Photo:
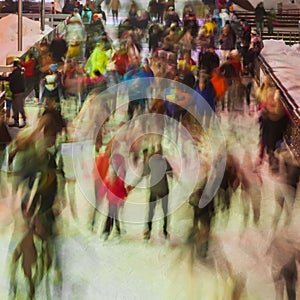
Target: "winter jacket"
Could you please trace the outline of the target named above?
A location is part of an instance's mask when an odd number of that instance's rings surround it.
[[[9,86],[12,93],[13,94],[25,93],[25,87],[24,76],[21,69],[18,67],[11,72],[8,77],[4,77],[0,76],[0,80],[5,80],[9,81]]]
[[[209,105],[214,112],[215,110],[215,102],[216,94],[213,86],[210,82],[206,84],[203,90],[201,92],[199,87],[199,83],[198,80],[195,87],[195,91],[203,97]],[[198,112],[198,113],[202,113],[207,110],[206,106],[203,104],[203,100],[201,97],[197,96],[196,99],[196,108]]]

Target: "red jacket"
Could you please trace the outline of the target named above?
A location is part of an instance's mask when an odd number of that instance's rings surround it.
[[[112,179],[107,177],[104,181],[104,183],[100,188],[100,192],[98,193],[102,196],[107,195],[107,199],[110,205],[113,205],[120,206],[124,201],[127,196],[127,190],[126,190],[124,182],[121,177],[117,176],[116,177]]]
[[[28,78],[29,77],[34,77],[35,73],[35,60],[34,58],[30,58],[29,60],[25,62],[26,61],[22,61],[20,62],[21,66],[25,68],[24,75],[24,76]]]
[[[112,60],[115,64],[116,71],[121,75],[123,75],[127,72],[127,68],[129,63],[129,59],[127,53],[122,54],[118,52],[117,52],[113,55]]]

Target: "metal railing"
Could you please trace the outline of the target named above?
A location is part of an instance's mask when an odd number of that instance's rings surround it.
[[[274,33],[272,34],[264,33],[263,38],[264,40],[268,39],[281,40],[285,41],[286,44],[290,46],[294,44],[300,43],[300,30],[296,30],[296,29],[292,31],[274,31]]]
[[[70,14],[45,14],[45,24],[50,26],[50,27],[54,28],[66,20],[69,15]],[[23,13],[23,16],[33,20],[41,22],[41,14],[37,13]],[[6,13],[0,13],[0,18],[2,18],[10,14]]]

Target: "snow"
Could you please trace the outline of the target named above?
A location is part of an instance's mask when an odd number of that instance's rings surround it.
[[[0,54],[0,65],[6,65],[6,59],[7,55],[15,54],[20,55],[17,51],[18,51],[18,15],[14,14],[10,14],[0,19],[0,40],[2,47]],[[40,22],[32,20],[26,17],[23,17],[23,39],[22,37],[23,52],[25,52],[34,44],[42,39],[42,37],[48,34],[53,30],[50,26],[46,25],[45,30],[41,33],[40,26]]]
[[[292,46],[287,46],[283,40],[264,40],[264,47],[261,54],[265,60],[273,70],[274,74],[288,91],[288,92],[295,101],[298,106],[294,108],[300,113],[300,75],[299,71],[300,59],[300,44],[295,44]]]

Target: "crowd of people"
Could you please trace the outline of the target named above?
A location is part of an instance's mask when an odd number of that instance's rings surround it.
[[[263,48],[261,23],[257,24],[256,30],[250,27],[247,20],[237,20],[231,5],[227,9],[225,18],[221,18],[216,10],[207,15],[200,25],[192,6],[186,5],[181,16],[175,11],[175,3],[150,0],[148,10],[139,10],[137,3],[131,1],[126,19],[119,23],[120,1],[113,0],[105,4],[111,12],[118,38],[111,37],[106,29],[106,13],[102,10],[100,1],[88,1],[84,7],[77,7],[75,1],[66,1],[64,12],[72,14],[66,21],[66,35],[56,35],[52,41],[42,40],[24,60],[14,60],[12,74],[0,77],[6,83],[6,114],[1,116],[1,165],[5,157],[6,146],[9,145],[8,163],[14,175],[13,186],[13,198],[22,189],[21,211],[27,229],[25,235],[13,252],[11,279],[12,293],[16,296],[18,288],[16,270],[19,259],[23,255],[23,270],[30,286],[28,294],[31,300],[34,296],[36,288],[51,266],[60,269],[59,257],[55,257],[55,245],[53,241],[58,232],[56,221],[67,204],[64,193],[65,177],[59,142],[63,138],[72,140],[72,127],[82,112],[92,105],[99,104],[98,111],[113,117],[117,113],[116,100],[104,99],[98,103],[97,99],[107,88],[119,83],[129,82],[127,91],[129,99],[126,118],[121,121],[129,121],[128,132],[136,117],[148,113],[159,113],[175,120],[191,132],[195,143],[202,148],[207,143],[205,130],[209,129],[215,115],[222,120],[227,115],[230,135],[225,137],[227,143],[240,143],[242,138],[239,129],[246,115],[259,116],[260,136],[257,160],[251,166],[251,155],[246,147],[244,160],[229,151],[226,156],[225,173],[215,197],[204,207],[198,207],[209,174],[200,174],[199,181],[188,201],[193,209],[194,214],[191,218],[191,231],[186,243],[194,245],[197,258],[205,259],[209,252],[213,222],[218,216],[219,211],[229,215],[232,196],[237,190],[241,191],[245,228],[249,224],[250,206],[252,206],[254,224],[259,227],[262,196],[260,188],[263,184],[262,165],[267,154],[272,175],[280,173],[276,202],[277,209],[273,228],[277,228],[283,209],[287,210],[286,224],[290,224],[299,176],[299,168],[283,146],[283,136],[290,122],[289,115],[282,104],[279,91],[268,76],[260,87],[256,90],[254,79],[255,61]],[[128,184],[125,179],[129,168],[121,144],[125,142],[112,138],[107,144],[105,126],[108,118],[96,133],[95,190],[95,208],[91,222],[92,228],[96,227],[96,218],[99,206],[107,199],[108,209],[106,220],[101,234],[105,240],[109,239],[115,225],[117,235],[121,235],[120,209],[126,204],[126,198],[144,177],[150,177],[149,209],[143,239],[151,239],[154,211],[158,200],[162,199],[163,216],[163,235],[168,240],[172,234],[168,229],[169,178],[178,176],[172,164],[164,154],[164,124],[159,124],[161,137],[145,135],[142,141],[137,141],[130,150],[132,165],[142,169],[139,180]],[[31,90],[41,108],[41,114],[33,129],[26,125],[27,117],[24,110],[24,99]],[[155,78],[163,78],[179,84],[186,88],[156,86]],[[66,101],[76,102],[77,108],[73,118],[65,119]],[[5,125],[23,128],[13,142]],[[296,270],[289,269],[288,273],[283,271],[276,275],[291,280],[297,280]],[[237,279],[233,294],[239,299],[244,283]],[[38,262],[36,238],[43,244],[42,264]],[[211,167],[203,151],[201,155],[207,172]],[[141,79],[149,97],[135,85]],[[191,110],[201,117],[202,124],[198,124],[192,116]],[[288,293],[294,294],[295,286],[288,285]],[[10,123],[10,102],[13,110],[13,123]],[[141,131],[152,124],[142,123]],[[178,139],[178,125],[173,128]],[[19,124],[19,113],[24,121]]]

